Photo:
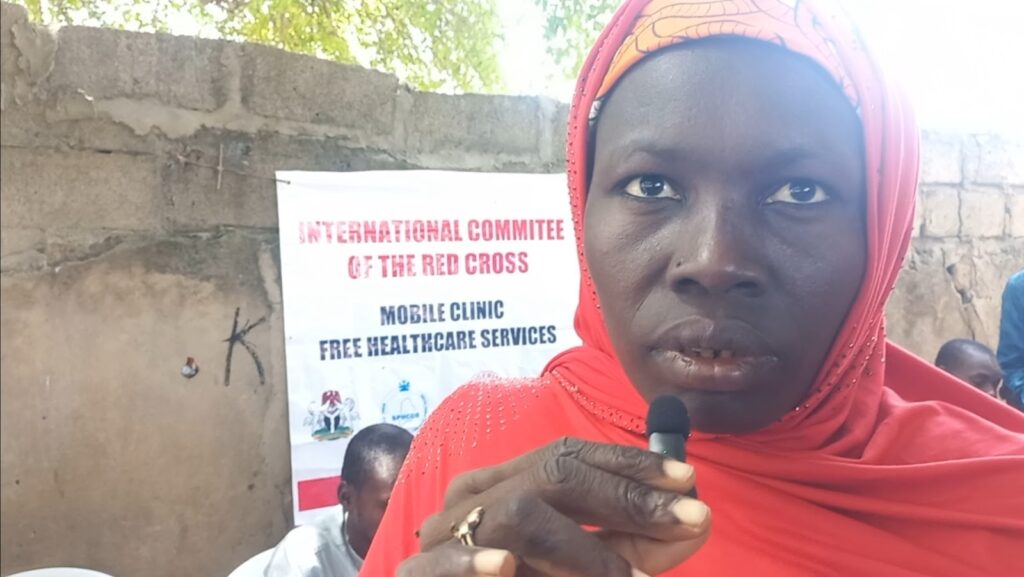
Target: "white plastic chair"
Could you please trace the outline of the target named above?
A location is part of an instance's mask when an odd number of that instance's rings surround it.
[[[273,548],[262,552],[252,557],[232,571],[228,577],[264,577],[264,572],[267,567],[274,550]]]
[[[82,568],[62,567],[55,567],[51,568],[44,568],[31,570],[11,575],[7,577],[112,577],[111,575],[97,571]]]

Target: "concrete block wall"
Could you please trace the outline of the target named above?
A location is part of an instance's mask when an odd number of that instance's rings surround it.
[[[247,557],[274,544],[289,527],[290,500],[283,336],[274,174],[277,169],[336,171],[417,168],[545,172],[563,171],[566,105],[551,100],[519,97],[447,96],[409,91],[390,76],[254,45],[73,27],[54,32],[30,23],[23,8],[3,3],[0,31],[0,434],[3,473],[0,482],[0,575],[44,564],[84,565],[123,577],[223,576]],[[891,338],[928,357],[947,337],[974,336],[995,345],[1001,286],[1013,271],[1024,268],[1024,143],[991,135],[925,135],[920,208],[911,255],[888,312]],[[261,321],[245,338],[261,358],[262,375],[247,354],[236,354],[229,368],[225,359],[236,310],[240,323]],[[199,362],[199,375],[185,380],[178,371],[190,355]]]
[[[955,337],[974,338],[995,348],[998,342],[1001,291],[1010,275],[1024,268],[1024,140],[992,135],[925,134],[922,143],[921,180],[913,243],[895,292],[888,304],[887,325],[890,338],[929,360],[933,359],[942,343]]]

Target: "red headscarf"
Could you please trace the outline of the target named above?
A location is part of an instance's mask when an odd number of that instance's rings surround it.
[[[621,7],[596,43],[578,81],[569,123],[568,179],[583,279],[575,326],[584,344],[555,357],[540,378],[516,383],[473,383],[462,387],[439,407],[415,441],[361,575],[391,577],[401,560],[419,551],[414,532],[427,516],[441,509],[447,483],[459,473],[505,461],[564,435],[643,447],[643,419],[647,406],[616,361],[583,255],[583,210],[587,188],[587,134],[602,97],[630,66],[657,49],[694,39],[720,35],[741,36],[775,43],[813,59],[834,77],[861,116],[866,147],[868,260],[861,290],[805,402],[771,426],[747,435],[694,435],[688,446],[690,462],[696,466],[701,497],[713,510],[714,526],[710,540],[695,556],[667,575],[877,575],[970,577],[1024,575],[1024,417],[885,340],[883,311],[910,242],[918,164],[917,131],[905,100],[890,88],[849,23],[799,0],[635,0]]]

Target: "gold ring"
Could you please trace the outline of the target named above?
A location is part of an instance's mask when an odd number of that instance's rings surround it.
[[[483,507],[477,507],[470,511],[464,520],[457,524],[453,524],[451,528],[452,535],[460,542],[464,545],[472,547],[476,546],[475,541],[475,531],[481,522],[483,515]]]

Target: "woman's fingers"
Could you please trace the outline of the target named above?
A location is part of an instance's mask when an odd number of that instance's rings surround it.
[[[462,575],[479,569],[470,565],[464,548],[452,552],[452,528],[463,522],[474,508],[481,507],[483,514],[473,533],[477,546],[513,553],[520,560],[517,576],[574,577],[601,576],[622,577],[661,572],[684,561],[706,541],[710,524],[710,512],[705,504],[684,495],[694,487],[695,475],[691,466],[639,448],[564,439],[498,466],[473,471],[460,476],[448,486],[445,510],[427,519],[421,528],[421,545],[428,554],[410,566],[430,562],[428,576]],[[602,528],[597,534],[582,530],[581,524]],[[450,551],[443,557],[430,557],[434,552]]]
[[[649,485],[586,465],[575,459],[559,458],[545,462],[529,476],[533,478],[530,485],[537,495],[557,510],[580,524],[667,540],[689,539],[699,534],[709,516],[709,511],[705,503],[674,492],[657,489]]]
[[[539,498],[525,496],[501,502],[484,512],[472,535],[478,547],[466,547],[451,539],[405,562],[397,573],[401,577],[455,577],[485,575],[529,577],[636,577],[640,574],[622,557],[593,534],[584,530],[575,522],[561,514]]]
[[[676,492],[658,489],[647,484],[594,467],[580,459],[566,456],[537,461],[533,467],[501,482],[482,493],[467,499],[428,519],[421,529],[421,542],[424,548],[429,548],[450,538],[451,527],[464,519],[474,507],[481,506],[489,513],[497,505],[526,497],[539,499],[576,523],[668,541],[693,539],[702,532],[709,516],[708,508],[701,502]],[[681,490],[692,485],[682,484]]]
[[[645,571],[648,565],[661,571],[676,564],[696,551],[706,538],[710,519],[703,504],[689,498],[676,496],[701,510],[701,516],[695,525],[681,530],[677,519],[661,523],[663,527],[673,523],[677,529],[672,532],[653,528],[659,523],[630,525],[635,532],[607,531],[592,533],[581,528],[580,521],[565,514],[536,494],[502,495],[483,507],[472,534],[476,545],[509,551],[520,557],[523,566],[517,576],[530,575],[586,577],[591,576],[614,577],[636,575],[633,566]],[[425,530],[434,530],[448,519],[442,515],[434,518],[424,525]],[[611,512],[608,517],[616,520],[599,523],[603,527],[620,524],[624,514]],[[445,542],[436,544],[438,548],[446,547],[452,541],[449,533]],[[581,502],[588,501],[588,496],[576,495]],[[660,538],[646,537],[651,533],[661,533]],[[424,550],[430,549],[432,544],[424,543]],[[599,514],[587,512],[597,518],[603,518]],[[625,558],[619,550],[631,555]],[[612,476],[599,470],[600,475]],[[436,524],[434,529],[427,528],[431,524]]]
[[[414,556],[402,563],[397,572],[397,577],[514,577],[516,573],[516,561],[514,555],[505,550],[464,546],[457,542],[452,541],[429,552]]]
[[[685,561],[699,550],[710,536],[711,527],[710,518],[699,534],[690,539],[675,541],[663,541],[633,534],[609,531],[600,531],[594,535],[635,567],[651,575],[657,575],[677,566]]]
[[[690,491],[694,484],[694,469],[689,465],[640,448],[591,442],[566,437],[512,460],[493,467],[483,468],[468,472],[454,479],[446,492],[445,503],[446,508],[486,491],[508,479],[552,461],[570,459],[607,472],[650,485],[656,488],[683,493]]]
[[[630,577],[633,573],[632,567],[618,554],[606,546],[594,535],[582,529],[576,522],[561,514],[541,499],[531,496],[522,496],[502,502],[489,511],[485,511],[474,535],[477,544],[486,547],[497,547],[513,552],[519,556],[526,567],[523,573],[529,575],[539,574],[552,577]]]

